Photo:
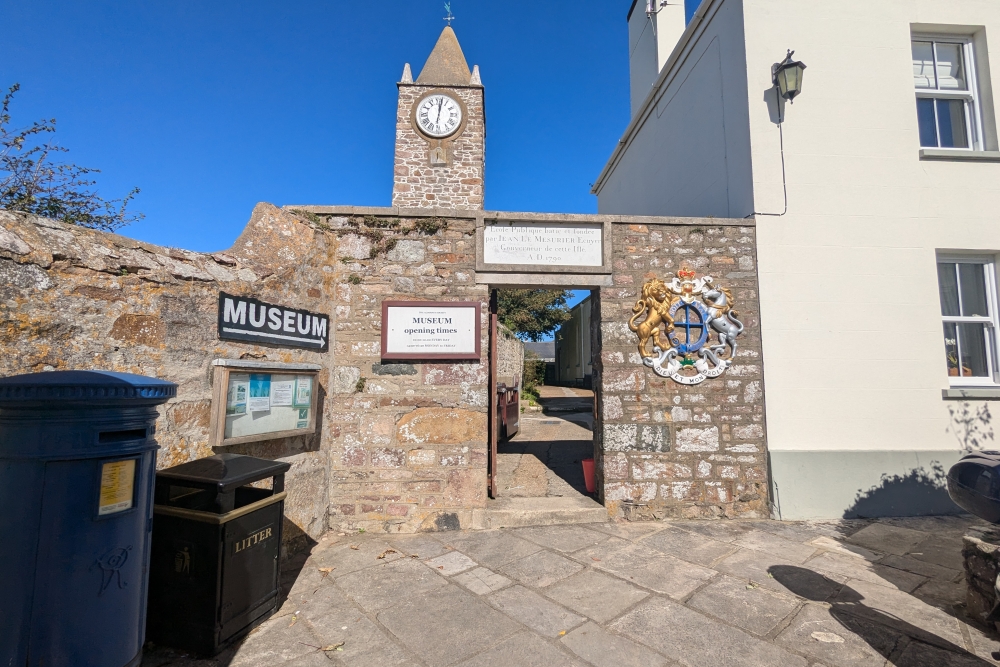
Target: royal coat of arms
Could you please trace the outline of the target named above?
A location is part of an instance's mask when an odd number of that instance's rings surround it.
[[[707,379],[720,376],[731,365],[737,350],[737,338],[745,329],[733,307],[733,296],[727,288],[714,285],[712,276],[696,277],[695,271],[681,268],[668,284],[654,277],[643,285],[640,299],[633,308],[634,315],[629,319],[629,328],[639,336],[638,350],[643,363],[659,375],[686,385],[696,385]]]

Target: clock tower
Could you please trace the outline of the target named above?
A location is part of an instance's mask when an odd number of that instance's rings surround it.
[[[477,65],[471,72],[453,29],[449,26],[444,29],[418,77],[414,83],[409,64],[405,65],[399,88],[394,168],[393,206],[404,208],[439,208],[481,210],[484,204],[484,172],[485,138],[484,93]]]

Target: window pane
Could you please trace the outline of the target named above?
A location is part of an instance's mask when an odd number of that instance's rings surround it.
[[[944,333],[946,352],[946,358],[948,373],[950,377],[959,377],[958,354],[958,345],[956,325],[952,323],[944,323]]]
[[[989,316],[987,300],[984,265],[980,264],[959,263],[958,267],[961,292],[961,315],[987,317]]]
[[[942,315],[949,316],[956,316],[960,315],[958,292],[958,288],[955,263],[938,263],[938,271],[939,289],[941,301],[941,309]]]
[[[933,60],[933,48],[931,42],[917,41],[912,41],[912,48],[913,71],[915,87],[919,89],[936,88]]]
[[[936,70],[939,90],[967,90],[966,76],[963,58],[963,46],[959,44],[938,43],[936,47],[937,53],[937,66]]]
[[[918,123],[921,147],[938,147],[934,103],[934,99],[922,98],[917,98]]]
[[[940,140],[940,148],[969,148],[966,126],[965,107],[965,100],[953,100],[937,99],[936,104],[938,119],[938,129]]]
[[[960,343],[959,347],[961,366],[961,376],[966,377],[988,377],[987,351],[986,344],[986,324],[958,324]]]

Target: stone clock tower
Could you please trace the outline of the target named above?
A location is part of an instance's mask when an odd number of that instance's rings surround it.
[[[402,80],[398,84],[399,91],[394,168],[393,206],[408,208],[442,208],[480,210],[484,206],[485,119],[484,114],[484,90],[480,80],[478,66],[471,72],[453,29],[449,26],[444,29],[417,79],[413,81],[409,64],[405,65]]]

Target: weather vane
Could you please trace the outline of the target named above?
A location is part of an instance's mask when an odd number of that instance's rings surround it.
[[[447,12],[447,16],[443,19],[448,22],[449,27],[450,26],[455,17],[453,15],[451,9],[451,2],[447,2],[443,4],[446,12]]]

